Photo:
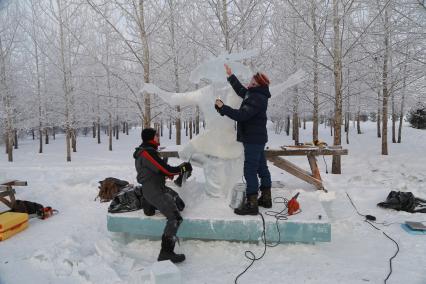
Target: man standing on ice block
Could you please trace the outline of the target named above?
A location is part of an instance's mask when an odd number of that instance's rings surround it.
[[[135,165],[137,172],[137,180],[143,187],[143,195],[147,202],[156,207],[168,219],[162,237],[161,250],[157,261],[170,260],[175,263],[181,262],[185,260],[185,254],[174,254],[175,243],[177,238],[176,235],[179,226],[183,220],[181,216],[177,205],[179,202],[176,198],[178,194],[174,194],[170,189],[165,186],[165,177],[173,178],[173,176],[193,171],[190,162],[185,162],[176,167],[168,165],[160,156],[157,150],[159,145],[159,136],[155,129],[147,128],[141,132],[142,139],[142,143],[135,151],[133,155],[135,159]]]
[[[258,205],[267,208],[272,208],[271,193],[271,178],[265,157],[264,152],[265,145],[268,140],[266,124],[267,122],[267,117],[266,113],[268,104],[268,100],[271,96],[269,89],[270,82],[267,76],[262,73],[255,73],[246,89],[232,73],[231,68],[225,64],[225,68],[228,80],[234,90],[243,100],[239,109],[234,109],[224,104],[220,99],[216,99],[215,103],[215,107],[222,116],[225,115],[233,120],[237,121],[237,141],[242,142],[244,147],[244,176],[247,182],[246,189],[246,201],[242,207],[234,210],[235,214],[242,215],[258,215]],[[261,194],[258,200],[258,192],[260,188]],[[258,175],[261,181],[259,189]]]

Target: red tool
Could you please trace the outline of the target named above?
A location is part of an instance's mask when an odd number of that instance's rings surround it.
[[[297,198],[299,195],[299,191],[295,196],[291,198],[287,205],[288,209],[288,215],[293,215],[298,213],[300,209],[300,205],[298,201],[297,202]]]
[[[52,216],[57,214],[59,210],[53,209],[49,206],[41,209],[38,213],[38,217],[43,220],[44,220]]]

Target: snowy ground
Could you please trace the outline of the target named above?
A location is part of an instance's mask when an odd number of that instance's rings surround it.
[[[73,162],[66,164],[63,137],[59,137],[46,146],[44,154],[37,154],[37,141],[27,140],[20,142],[20,149],[15,151],[15,162],[8,163],[4,155],[0,162],[0,179],[20,179],[28,181],[29,187],[17,188],[17,198],[34,201],[57,208],[61,214],[44,221],[32,218],[29,228],[11,239],[0,243],[0,283],[140,283],[140,277],[155,261],[159,251],[160,242],[143,240],[123,240],[119,234],[110,234],[106,228],[106,212],[108,204],[102,204],[93,201],[97,193],[98,180],[111,176],[135,182],[134,162],[132,156],[133,148],[139,144],[139,129],[135,129],[127,136],[122,136],[118,142],[114,141],[114,152],[108,152],[105,140],[100,146],[90,137],[80,137],[78,141],[78,153],[73,153]],[[254,265],[238,282],[245,283],[382,283],[389,270],[388,260],[396,251],[395,245],[382,234],[363,221],[355,212],[345,195],[348,191],[361,213],[376,215],[378,222],[399,223],[407,220],[426,221],[426,214],[413,214],[389,211],[376,207],[376,203],[384,200],[390,190],[412,191],[417,196],[426,198],[426,158],[425,151],[426,131],[404,128],[403,144],[390,144],[390,156],[380,156],[380,141],[375,137],[375,123],[362,124],[364,134],[358,136],[351,126],[350,145],[343,145],[349,149],[349,155],[342,158],[343,175],[326,175],[324,162],[321,157],[318,164],[330,196],[326,206],[332,223],[332,242],[313,245],[285,244],[268,250],[265,257]],[[263,245],[223,242],[183,241],[177,251],[185,253],[188,259],[179,266],[185,283],[233,283],[235,278],[250,262],[244,258],[244,250],[251,249],[258,255],[263,251]],[[403,231],[398,223],[388,226],[376,225],[399,243],[400,251],[393,263],[393,273],[387,283],[426,283],[426,236],[414,236]],[[313,187],[271,166],[273,180],[281,180],[289,190],[299,189],[313,192]],[[285,134],[276,135],[269,129],[271,147],[292,143]],[[331,145],[329,130],[320,125],[320,137]],[[302,141],[309,141],[311,130],[301,130]],[[308,166],[304,158],[289,158],[304,167]],[[173,143],[163,136],[162,145],[169,145]],[[202,171],[196,168],[194,176],[199,179]],[[331,167],[331,158],[325,158],[330,171]]]

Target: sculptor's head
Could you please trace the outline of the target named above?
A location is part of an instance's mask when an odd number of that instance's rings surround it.
[[[151,128],[146,128],[142,130],[141,135],[142,140],[144,143],[157,144],[159,145],[160,141],[159,135],[155,129]]]
[[[251,88],[261,86],[269,86],[270,82],[270,81],[266,74],[265,74],[261,72],[257,72],[252,78],[248,86],[248,88]]]

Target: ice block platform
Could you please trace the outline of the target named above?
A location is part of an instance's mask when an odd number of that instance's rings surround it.
[[[262,227],[262,220],[260,216],[239,216],[234,214],[227,201],[202,195],[191,198],[191,190],[185,190],[186,194],[180,193],[187,205],[182,214],[184,220],[179,229],[178,236],[185,239],[216,240],[221,240],[251,242],[261,241]],[[318,195],[327,193],[290,190],[283,188],[272,188],[272,198],[280,196],[290,199],[296,192],[300,192],[299,201],[302,210],[298,215],[289,216],[287,220],[278,221],[281,242],[302,243],[331,242],[331,226],[326,213],[323,208]],[[124,232],[138,237],[152,239],[160,239],[166,222],[165,217],[158,212],[153,216],[149,217],[144,215],[143,210],[132,212],[107,215],[107,227],[110,232]],[[265,215],[265,211],[281,211],[285,207],[280,203],[274,203],[271,209],[259,208],[265,219],[267,242],[277,242],[279,235],[276,226],[276,218]]]

